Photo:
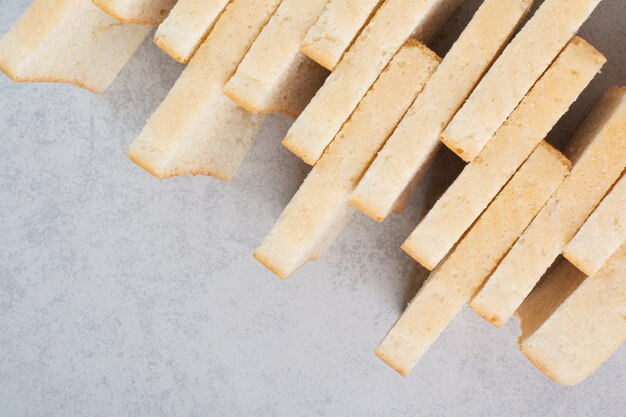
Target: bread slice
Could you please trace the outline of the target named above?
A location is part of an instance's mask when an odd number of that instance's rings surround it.
[[[306,55],[329,70],[333,70],[345,52],[383,0],[330,0],[316,22],[308,31],[301,45],[301,51]]]
[[[330,245],[354,211],[347,203],[347,199],[370,162],[422,88],[440,61],[435,54],[417,41],[410,40],[396,55],[358,106],[351,119],[347,122],[319,161],[313,168],[264,241],[255,251],[254,256],[262,263],[282,278],[289,276],[311,257],[316,258]]]
[[[223,10],[230,0],[179,0],[166,18],[159,26],[154,37],[154,43],[173,58],[182,63],[187,63],[206,37]]]
[[[71,83],[95,92],[101,92],[109,86],[148,35],[151,28],[121,24],[88,1],[76,0],[34,0],[14,26],[0,40],[0,69],[14,81],[27,82],[62,82]]]
[[[520,340],[520,349],[526,356],[540,371],[559,384],[574,385],[583,381],[604,363],[626,340],[626,280],[623,275],[626,270],[626,243],[622,245],[596,274],[588,278],[573,268],[565,261],[543,280],[538,287],[521,306],[518,313],[522,323],[522,336]],[[561,304],[564,291],[568,296]]]
[[[279,0],[233,0],[227,7],[206,40],[201,46],[168,95],[152,116],[139,136],[130,147],[128,157],[158,178],[164,178],[188,174],[211,175],[224,180],[232,178],[243,160],[263,120],[263,116],[251,114],[223,95],[222,91],[225,84],[258,34],[267,22],[280,2]]]
[[[480,152],[542,74],[579,29],[601,0],[545,0],[536,13],[507,47],[445,130],[440,140],[467,162],[472,161]]]
[[[303,106],[295,108],[281,108],[281,95],[292,94],[308,102],[323,83],[329,72],[316,64],[303,66],[303,61],[311,61],[298,49],[307,31],[323,10],[328,0],[283,0],[273,16],[257,38],[232,77],[225,86],[224,93],[247,110],[254,113],[266,113],[282,111],[295,116],[301,111]],[[290,90],[294,82],[302,86],[309,86],[307,92],[300,89]]]
[[[574,38],[501,127],[476,159],[466,166],[460,175],[442,196],[413,232],[404,244],[403,249],[422,265],[431,270],[442,260],[538,144],[548,133],[599,71],[607,59],[581,38]]]
[[[441,25],[442,16],[449,16],[456,7],[460,4],[462,0],[386,0],[357,39],[353,45],[300,116],[294,123],[283,141],[284,145],[308,164],[314,165],[371,86],[391,59],[414,31],[418,39],[426,32],[431,33],[434,27]]]
[[[569,161],[547,143],[542,143],[501,192],[447,259],[433,271],[405,311],[378,347],[375,354],[403,376],[407,375],[483,282],[563,180],[569,169]],[[518,204],[522,199],[525,204]]]
[[[568,244],[563,252],[564,256],[588,276],[592,276],[605,264],[608,259],[626,240],[626,175],[623,174],[621,179],[615,184],[613,188],[594,212],[588,219],[572,240]]]
[[[110,15],[117,19],[127,23],[156,26],[160,24],[165,19],[172,8],[175,4],[177,0],[92,0],[94,4]]]
[[[351,199],[353,205],[375,220],[382,221],[391,213],[395,204],[410,182],[423,171],[436,152],[440,143],[438,139],[444,127],[450,120],[503,47],[508,41],[532,4],[531,0],[486,0],[477,11],[474,17],[444,59],[442,63],[387,142],[357,187]]]
[[[479,315],[497,326],[502,326],[515,311],[593,211],[626,167],[626,87],[610,89],[584,123],[566,152],[574,165],[572,172],[525,232],[470,304]]]

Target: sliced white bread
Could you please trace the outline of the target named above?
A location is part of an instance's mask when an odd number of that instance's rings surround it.
[[[351,199],[351,204],[367,215],[378,221],[384,220],[392,211],[398,200],[411,181],[423,172],[441,144],[438,139],[444,127],[454,115],[492,62],[510,38],[532,4],[531,0],[486,0],[448,53],[435,73],[378,155],[357,187]]]
[[[535,14],[507,47],[442,134],[441,139],[447,146],[467,162],[472,161],[480,152],[542,74],[579,29],[601,0],[545,0]]]
[[[222,89],[258,34],[267,22],[279,4],[280,0],[233,0],[227,7],[211,32],[192,59],[166,98],[149,120],[145,128],[131,146],[128,154],[129,158],[155,176],[161,178],[190,174],[210,175],[226,180],[232,178],[243,160],[263,120],[263,116],[251,114],[223,95]]]
[[[420,91],[440,61],[435,54],[417,41],[410,40],[396,55],[358,106],[351,119],[347,122],[319,161],[313,168],[298,191],[285,209],[270,233],[253,254],[257,259],[280,277],[285,278],[294,272],[311,257],[316,258],[330,245],[354,211],[347,203],[347,199],[370,162]]]
[[[447,259],[433,271],[402,315],[378,347],[375,354],[403,376],[407,375],[470,298],[535,216],[569,171],[569,161],[547,143],[542,143],[513,177]],[[525,204],[518,204],[522,199]]]
[[[304,54],[329,70],[333,70],[345,52],[349,47],[360,31],[383,0],[330,0],[316,22],[308,31],[301,45],[301,49]]]
[[[166,18],[159,26],[154,37],[154,43],[173,58],[182,63],[187,63],[206,37],[223,10],[230,0],[179,0]]]
[[[329,72],[316,64],[312,65],[303,64],[303,61],[311,61],[298,49],[307,31],[323,10],[328,0],[283,0],[273,16],[255,41],[232,77],[225,86],[224,94],[252,113],[266,113],[283,111],[295,117],[303,108],[281,108],[285,102],[284,95],[291,94],[308,102],[323,83]],[[300,88],[293,89],[293,83],[302,86],[309,86],[308,91],[304,91]]]
[[[156,26],[160,24],[165,19],[172,8],[175,4],[177,0],[92,0],[96,5],[110,15],[117,19],[127,23]]]
[[[522,335],[520,339],[520,349],[526,356],[540,371],[559,384],[574,385],[583,381],[602,365],[626,340],[626,280],[623,275],[626,270],[626,244],[623,244],[597,273],[587,278],[566,261],[562,262],[553,272],[549,274],[521,306],[518,312],[522,325]]]
[[[386,0],[381,6],[321,88],[292,126],[283,141],[284,145],[308,164],[314,165],[371,86],[392,58],[409,37],[416,31],[418,40],[424,32],[432,33],[434,26],[439,26],[442,20],[440,16],[449,16],[462,0]]]
[[[564,257],[575,265],[588,276],[592,276],[605,264],[608,259],[626,240],[626,175],[622,175],[622,177],[588,219],[572,240],[568,244],[563,252]]]
[[[276,89],[271,100],[272,104],[266,109],[265,113],[273,113],[277,112],[282,113],[293,119],[299,116],[323,83],[329,72],[323,67],[301,53],[298,53],[294,62],[293,62]]]
[[[517,242],[470,304],[477,313],[496,326],[502,326],[508,320],[569,242],[620,176],[626,165],[626,88],[610,88],[584,123],[570,145],[566,153],[574,165],[571,173]]]
[[[95,92],[101,92],[108,87],[148,35],[151,28],[120,23],[93,5],[90,1],[78,0],[34,0],[11,29],[0,40],[0,69],[13,80],[23,82],[62,82],[71,83]]]
[[[476,159],[466,166],[460,175],[442,196],[413,232],[404,244],[403,249],[422,265],[431,270],[442,260],[538,144],[549,132],[600,70],[606,59],[588,43],[576,36],[544,74]]]

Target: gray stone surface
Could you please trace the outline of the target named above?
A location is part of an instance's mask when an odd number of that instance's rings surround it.
[[[398,249],[400,244],[441,189],[461,167],[449,153],[442,153],[406,214],[380,225],[358,215],[325,259],[308,265],[288,281],[279,281],[250,256],[298,186],[308,169],[279,144],[290,122],[279,116],[269,118],[237,178],[228,185],[207,177],[188,177],[158,182],[125,158],[126,149],[183,68],[146,42],[107,93],[97,96],[69,85],[15,84],[0,76],[0,417],[70,416],[332,416],[623,416],[626,408],[626,349],[622,348],[597,373],[577,387],[558,387],[533,368],[517,349],[518,322],[497,331],[465,308],[406,380],[397,375],[373,355],[373,350],[415,291],[425,272]],[[562,145],[606,86],[626,83],[626,1],[605,0],[581,34],[608,56],[609,64],[555,131],[550,139]],[[0,0],[0,32],[5,32],[29,3],[25,0]],[[437,46],[444,51],[478,2],[468,0]]]

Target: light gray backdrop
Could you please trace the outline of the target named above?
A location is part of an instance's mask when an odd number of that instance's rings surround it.
[[[280,281],[250,257],[254,247],[262,240],[308,170],[279,144],[291,121],[279,116],[268,119],[237,178],[228,185],[204,176],[158,181],[127,160],[124,153],[183,68],[147,41],[106,94],[94,95],[69,85],[17,84],[0,75],[0,417],[70,416],[219,416],[389,416],[623,416],[626,408],[626,349],[622,348],[598,372],[581,385],[572,388],[556,386],[531,366],[517,349],[518,324],[515,319],[503,330],[494,329],[465,308],[407,379],[401,378],[372,354],[374,349],[416,290],[425,272],[398,248],[441,188],[451,181],[462,165],[447,153],[442,154],[405,215],[380,225],[358,215],[324,259],[308,265],[287,281]],[[612,84],[626,84],[626,0],[605,0],[581,34],[607,55],[610,63],[552,135],[552,141],[562,145],[602,91]],[[468,0],[446,30],[436,49],[443,53],[480,2]],[[4,33],[25,9],[29,0],[0,0],[0,32]]]

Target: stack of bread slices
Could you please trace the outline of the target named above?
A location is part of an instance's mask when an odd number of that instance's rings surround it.
[[[189,64],[128,151],[129,158],[157,178],[204,173],[227,181],[237,173],[267,113],[281,112],[295,119],[282,144],[313,168],[255,253],[255,258],[283,279],[293,274],[309,260],[321,258],[357,210],[379,221],[403,209],[412,189],[441,147],[446,146],[467,163],[460,175],[409,235],[401,248],[432,273],[378,347],[375,354],[404,376],[408,373],[466,303],[486,321],[501,327],[516,313],[521,323],[520,349],[536,367],[560,384],[578,384],[604,363],[626,338],[626,87],[613,87],[605,93],[562,154],[544,139],[600,71],[606,60],[593,46],[575,35],[601,0],[543,0],[531,17],[532,0],[484,0],[444,58],[426,47],[463,0],[34,0],[21,18],[0,41],[0,69],[15,81],[54,81],[74,83],[96,92],[106,89],[156,24],[155,43],[174,59]]]

